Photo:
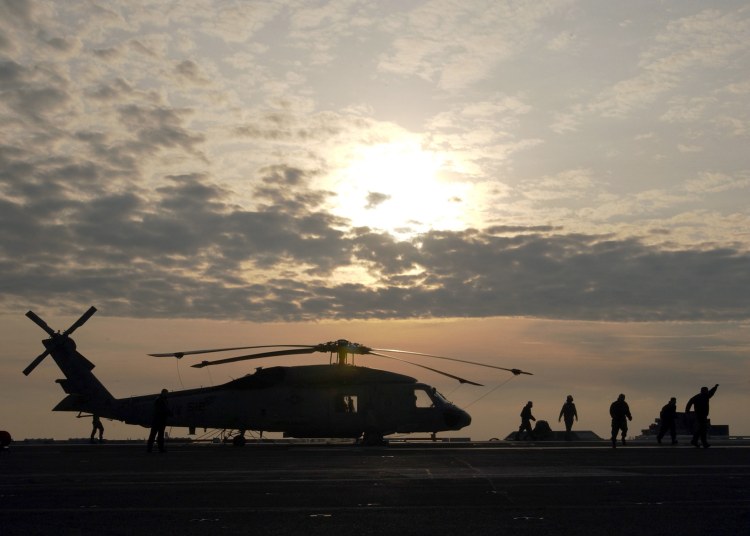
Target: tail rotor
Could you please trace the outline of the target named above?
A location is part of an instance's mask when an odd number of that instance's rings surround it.
[[[51,338],[45,341],[46,350],[38,356],[23,370],[23,374],[27,376],[49,355],[52,349],[58,347],[68,341],[71,334],[80,327],[98,310],[92,305],[86,312],[63,333],[56,332],[49,327],[46,322],[31,310],[26,313],[26,316],[47,333]]]

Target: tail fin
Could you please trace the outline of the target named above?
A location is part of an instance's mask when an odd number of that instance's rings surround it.
[[[70,336],[75,330],[81,326],[97,311],[93,306],[63,333],[55,332],[38,316],[30,310],[26,315],[50,335],[49,339],[44,340],[45,351],[41,354],[22,372],[28,376],[43,360],[49,354],[66,377],[57,381],[68,395],[52,410],[57,411],[79,411],[95,413],[102,417],[114,417],[115,407],[115,400],[112,396],[91,371],[95,365],[77,351],[75,342]]]

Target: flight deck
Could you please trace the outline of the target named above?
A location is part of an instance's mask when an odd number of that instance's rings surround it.
[[[268,442],[238,448],[223,444],[169,444],[167,453],[146,453],[144,445],[110,443],[91,445],[56,443],[48,445],[14,445],[0,454],[0,534],[231,534],[267,534],[344,535],[391,534],[533,535],[654,534],[705,535],[750,534],[750,447],[745,443],[713,445],[709,450],[640,443],[613,450],[606,442],[556,445],[499,441],[483,443],[394,443],[386,447],[359,447],[344,445],[301,445]]]

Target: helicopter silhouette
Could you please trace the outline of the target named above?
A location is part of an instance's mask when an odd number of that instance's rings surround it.
[[[197,363],[193,367],[200,368],[234,362],[290,355],[330,353],[329,365],[272,366],[217,386],[174,391],[168,394],[170,413],[166,425],[173,427],[186,427],[192,435],[196,428],[238,431],[233,438],[234,445],[244,445],[246,431],[281,432],[285,437],[308,438],[348,438],[366,445],[383,444],[386,436],[397,433],[435,433],[462,429],[471,423],[471,415],[449,401],[434,388],[406,375],[352,364],[354,355],[373,355],[414,365],[471,385],[482,386],[476,382],[388,354],[412,355],[464,363],[506,371],[515,375],[532,374],[525,371],[430,354],[392,349],[376,349],[342,339],[315,345],[266,345],[148,354],[155,357],[176,357],[253,349],[280,348],[272,350]],[[92,306],[64,332],[56,332],[31,310],[25,314],[51,337],[42,341],[46,349],[22,371],[27,376],[50,354],[66,379],[56,380],[67,395],[53,410],[96,414],[100,417],[146,427],[151,427],[155,394],[116,399],[93,374],[94,364],[77,351],[76,344],[70,335],[88,321],[97,309]]]

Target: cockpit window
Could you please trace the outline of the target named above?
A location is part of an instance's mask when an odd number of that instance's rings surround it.
[[[418,388],[414,390],[414,399],[415,407],[420,408],[429,408],[434,406],[433,400],[427,392],[427,391],[423,389]]]
[[[447,398],[438,391],[437,390],[433,390],[433,395],[440,400],[444,402],[448,402]]]

